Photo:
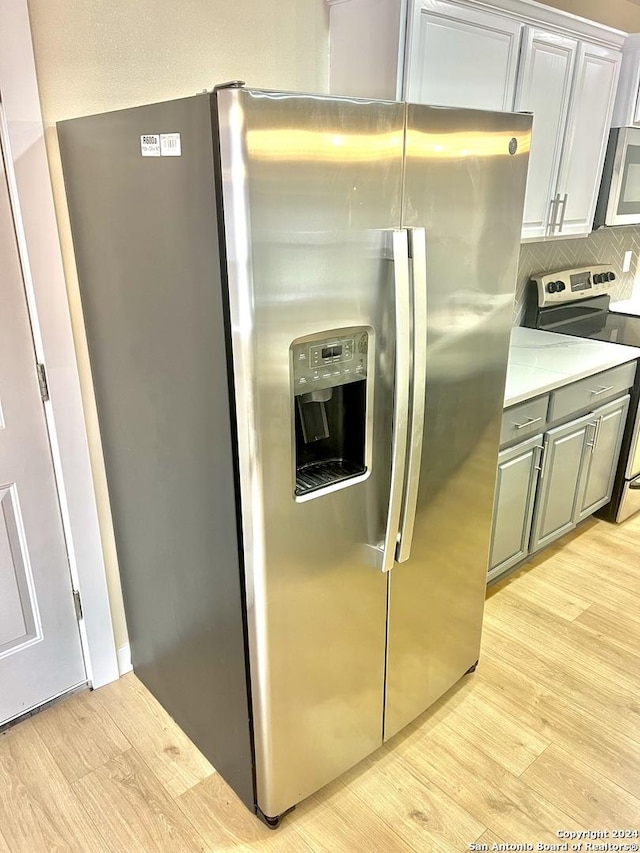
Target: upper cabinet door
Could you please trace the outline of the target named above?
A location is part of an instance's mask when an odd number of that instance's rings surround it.
[[[640,125],[640,34],[636,33],[627,36],[624,44],[620,76],[611,123],[611,127],[631,127]]]
[[[554,233],[563,236],[587,234],[592,228],[603,166],[621,61],[621,55],[618,51],[582,42],[579,49],[558,189],[561,200],[558,227]]]
[[[520,41],[523,25],[515,20],[469,7],[463,7],[439,0],[412,0],[409,12],[409,32],[405,71],[404,99],[417,103],[509,111],[513,109]]]
[[[523,238],[540,238],[550,234],[561,213],[558,194],[556,190],[563,140],[566,127],[570,101],[571,86],[578,47],[577,40],[527,26],[524,38],[522,62],[515,110],[533,112],[534,119],[522,234]]]

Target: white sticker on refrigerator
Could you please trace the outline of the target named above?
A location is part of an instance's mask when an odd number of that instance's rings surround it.
[[[156,134],[148,134],[140,136],[141,155],[144,157],[157,157],[161,156],[161,152],[160,135]]]
[[[180,133],[164,133],[160,135],[160,152],[161,156],[181,156],[181,142]]]

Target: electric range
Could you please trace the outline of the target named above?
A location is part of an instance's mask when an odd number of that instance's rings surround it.
[[[640,315],[611,309],[611,291],[616,278],[615,270],[609,265],[594,265],[586,267],[552,272],[533,276],[528,285],[523,325],[531,328],[632,346],[640,347]],[[640,371],[638,369],[631,399],[611,501],[595,514],[599,517],[614,522],[621,522],[640,509]]]

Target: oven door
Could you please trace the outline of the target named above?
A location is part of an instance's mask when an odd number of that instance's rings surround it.
[[[615,521],[619,524],[640,510],[640,477],[633,480],[625,482],[620,501]]]
[[[630,480],[636,478],[640,478],[640,409],[638,409],[630,446],[625,473],[625,479]]]
[[[607,206],[605,220],[605,224],[609,226],[640,223],[640,128],[621,128],[612,130],[612,135],[617,135],[613,160],[613,168],[611,172]],[[606,168],[603,181],[607,178]]]

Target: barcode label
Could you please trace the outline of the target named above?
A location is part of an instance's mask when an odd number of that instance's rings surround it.
[[[180,133],[165,133],[160,135],[160,152],[161,156],[181,156],[181,142]]]

